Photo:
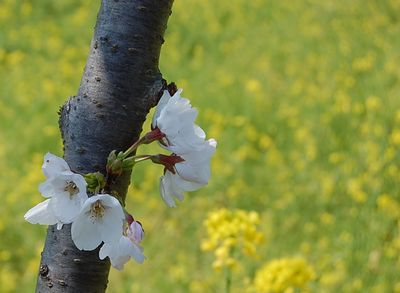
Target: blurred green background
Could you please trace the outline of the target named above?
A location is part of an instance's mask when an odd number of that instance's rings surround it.
[[[146,233],[144,244],[147,261],[142,266],[130,261],[123,272],[111,271],[109,292],[223,292],[225,275],[212,269],[213,255],[202,251],[200,245],[206,234],[203,223],[208,213],[218,208],[239,209],[258,212],[261,218],[260,227],[266,241],[258,247],[258,258],[241,257],[240,268],[232,272],[232,292],[251,291],[254,274],[267,262],[275,259],[296,256],[304,258],[315,271],[315,277],[306,289],[288,292],[400,292],[400,200],[399,183],[400,153],[400,0],[326,0],[302,0],[294,1],[254,0],[212,1],[189,0],[175,2],[162,49],[160,68],[167,80],[176,82],[200,112],[198,122],[209,136],[218,139],[218,151],[213,161],[212,178],[208,187],[188,195],[178,208],[170,209],[161,201],[158,192],[158,178],[163,170],[146,162],[135,167],[127,208],[143,223]],[[2,172],[0,183],[0,292],[33,292],[46,227],[28,224],[22,217],[28,209],[42,200],[36,186],[44,180],[40,167],[46,151],[62,155],[57,113],[59,106],[78,90],[100,1],[55,0],[0,0],[0,165]]]

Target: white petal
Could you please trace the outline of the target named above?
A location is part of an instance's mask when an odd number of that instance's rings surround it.
[[[163,199],[166,204],[170,207],[175,207],[176,205],[174,198],[179,199],[177,200],[183,201],[184,198],[183,193],[184,189],[183,189],[178,185],[174,182],[179,178],[181,178],[176,174],[172,174],[171,172],[167,171],[166,171],[165,175],[160,178],[160,192]]]
[[[108,194],[101,194],[91,197],[91,199],[92,199],[96,198],[97,199],[92,201],[95,202],[96,200],[100,200],[104,206],[112,208],[116,208],[120,210],[122,213],[123,215],[123,211],[119,201],[114,197]]]
[[[160,193],[162,198],[167,205],[167,206],[172,207],[176,207],[176,204],[174,200],[173,201],[173,196],[171,188],[171,183],[165,176],[161,176],[160,179]]]
[[[206,135],[203,129],[197,125],[195,124],[193,128],[194,128],[194,132],[197,137],[199,137],[199,138],[204,140],[206,137]]]
[[[180,131],[182,127],[186,127],[192,125],[197,116],[197,110],[193,108],[188,100],[180,97],[181,89],[179,89],[168,101],[168,103],[164,104],[162,109],[156,113],[157,119],[157,125],[163,133],[169,136],[175,136]]]
[[[99,246],[102,242],[101,235],[99,231],[97,222],[93,220],[87,212],[81,212],[72,224],[71,233],[72,239],[78,249],[83,250],[93,250]]]
[[[193,151],[189,153],[180,156],[186,161],[176,164],[175,166],[178,173],[183,179],[192,182],[198,183],[204,185],[208,183],[210,175],[210,160],[212,156],[215,152],[215,148],[216,142],[212,138],[208,141],[204,141],[203,148],[199,151]]]
[[[80,212],[84,202],[76,195],[71,197],[68,192],[63,192],[56,195],[52,197],[50,202],[50,206],[54,215],[55,215],[58,220],[65,224],[71,223],[78,215]]]
[[[127,263],[129,261],[130,257],[129,255],[125,255],[123,256],[119,256],[110,258],[111,264],[113,267],[119,270],[122,270],[125,263]]]
[[[199,148],[183,155],[183,158],[187,161],[195,162],[197,163],[204,162],[208,162],[210,159],[214,154],[216,150],[216,142],[214,139],[210,139],[202,142],[201,146],[199,145],[198,144]]]
[[[86,214],[90,214],[91,205],[98,200],[98,196],[93,196],[88,198],[87,198],[84,203],[81,210],[81,214],[86,213]]]
[[[171,183],[170,184],[171,191],[174,196],[181,201],[183,201],[184,195],[183,197],[183,193],[185,190],[180,187],[180,186],[176,184],[177,178],[179,181],[180,176],[177,174],[172,174],[171,172],[167,171],[165,175]]]
[[[116,245],[107,244],[109,243],[104,243],[100,249],[99,253],[99,257],[102,261],[104,259],[111,254],[113,249],[115,249],[114,246]]]
[[[156,110],[153,117],[152,122],[152,127],[155,128],[157,123],[156,122],[157,119],[160,115],[160,113],[165,106],[168,102],[171,97],[168,91],[166,90],[164,90],[163,94],[157,105]]]
[[[65,171],[70,171],[70,169],[66,161],[62,158],[50,153],[47,153],[44,158],[44,164],[43,162],[42,168],[43,172],[47,178],[49,178],[53,177],[53,176]]]
[[[71,172],[61,172],[63,173],[59,173],[56,175],[47,180],[52,186],[54,190],[54,193],[58,193],[59,192],[64,191],[65,187],[66,187],[66,183],[70,181],[74,181],[75,175],[80,176],[82,176]]]
[[[110,258],[111,264],[113,267],[119,270],[122,270],[125,263],[129,261],[130,257],[128,253],[126,253],[120,249],[120,242],[124,240],[122,239],[127,237],[123,236],[122,236],[119,241],[112,244],[104,243],[99,252],[99,258],[102,259],[106,258],[107,256]]]
[[[168,149],[174,153],[180,155],[188,153],[195,151],[200,151],[203,147],[204,143],[204,139],[199,137],[195,134],[194,129],[192,125],[188,125],[188,127],[182,127],[175,135],[171,135],[167,136],[169,143]]]
[[[134,243],[131,251],[131,255],[130,255],[135,261],[139,263],[143,263],[145,259],[145,257],[143,253],[143,251],[140,246],[139,246],[135,244]]]
[[[86,190],[87,183],[85,179],[82,175],[78,174],[74,174],[73,177],[73,181],[76,185],[79,190],[79,194],[80,196],[85,198],[85,200],[87,199],[87,195]]]
[[[33,224],[53,225],[57,223],[58,222],[57,220],[48,208],[48,206],[50,199],[47,199],[29,210],[24,216],[25,220]]]
[[[186,162],[179,163],[175,165],[175,167],[178,173],[184,180],[200,184],[205,185],[207,184],[210,176],[210,170],[209,163],[196,165],[188,161],[184,161]]]
[[[163,97],[161,98],[152,122],[153,127],[157,126],[166,136],[167,146],[161,146],[179,155],[202,150],[207,142],[205,142],[205,133],[199,126],[194,123],[198,113],[196,109],[191,106],[190,101],[180,96],[182,90],[180,89],[171,98],[168,92],[164,92]]]
[[[108,256],[110,259],[112,266],[120,271],[123,268],[124,264],[128,262],[131,257],[135,259],[138,263],[142,263],[145,258],[143,254],[143,250],[140,246],[135,243],[131,241],[131,239],[125,236],[121,236],[118,242],[111,244],[105,243],[101,248],[99,252],[99,258],[102,259],[106,258]]]
[[[119,254],[120,256],[124,256],[126,255],[131,257],[135,259],[135,261],[142,264],[145,258],[143,254],[142,248],[134,243],[127,237],[124,236],[120,239],[119,244]]]
[[[130,255],[131,251],[130,253],[133,244],[131,240],[127,237],[126,236],[122,236],[119,241],[118,246],[118,255]]]
[[[197,110],[193,108],[181,109],[177,107],[176,109],[168,109],[168,111],[162,111],[160,116],[158,120],[157,119],[157,124],[161,131],[166,135],[169,140],[176,136],[182,136],[182,133],[185,132],[185,128],[191,128],[198,114]]]
[[[50,179],[47,180],[39,185],[39,191],[44,197],[48,198],[53,196],[54,194],[54,188],[52,184]]]
[[[69,171],[64,171],[66,172],[58,173],[50,178],[49,178],[43,183],[39,185],[39,190],[40,192],[43,196],[48,198],[53,196],[56,194],[64,191],[66,185],[66,181],[74,181],[75,176],[79,176],[83,178],[81,175],[75,174]],[[86,193],[86,186],[84,189]]]
[[[106,243],[112,243],[117,242],[122,235],[123,231],[123,224],[124,214],[121,206],[112,208],[107,208],[103,216],[101,225],[99,225],[99,230],[101,234],[102,240]]]
[[[173,184],[175,190],[190,191],[195,191],[203,187],[205,185],[195,182],[193,182],[185,180],[181,177],[178,175],[177,175],[172,178]]]
[[[205,141],[205,134],[203,130],[199,126],[195,124],[191,124],[186,127],[181,127],[180,131],[174,136],[168,136],[169,146],[166,148],[178,155],[182,155],[189,154],[195,152],[201,152],[203,155],[206,150],[206,153],[211,153],[206,157],[211,157],[215,150],[215,145],[211,147],[210,142],[216,142],[212,139]]]

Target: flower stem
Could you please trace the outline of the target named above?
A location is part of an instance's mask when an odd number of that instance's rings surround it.
[[[139,139],[125,151],[123,155],[124,155],[124,158],[126,158],[132,153],[143,143],[144,139],[144,137],[143,137]]]
[[[159,128],[156,128],[151,131],[147,133],[139,139],[123,153],[124,158],[126,158],[131,154],[142,144],[148,144],[154,141],[156,141],[162,139],[165,135],[161,132]]]
[[[135,158],[135,163],[150,159],[153,156],[151,155],[140,155],[132,157]]]

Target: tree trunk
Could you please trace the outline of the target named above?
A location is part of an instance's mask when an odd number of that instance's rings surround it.
[[[99,171],[105,173],[106,160],[110,151],[127,149],[138,137],[142,129],[142,125],[150,108],[157,102],[157,98],[163,86],[163,80],[158,68],[159,55],[168,18],[171,13],[172,0],[103,0],[100,8],[87,62],[77,95],[69,98],[60,111],[60,127],[64,143],[64,157],[73,171],[82,174]],[[60,231],[54,226],[49,226],[45,245],[41,260],[36,292],[105,292],[107,285],[110,265],[108,260],[101,261],[98,256],[98,249],[91,251],[79,251],[71,240],[70,225],[65,225]],[[130,182],[130,172],[122,175],[110,187],[124,197]]]

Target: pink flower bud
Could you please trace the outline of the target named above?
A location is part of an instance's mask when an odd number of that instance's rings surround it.
[[[133,239],[135,241],[133,242],[139,243],[143,240],[144,236],[144,231],[140,222],[136,221],[135,221],[131,223],[129,229],[130,229],[130,233],[129,237]]]

